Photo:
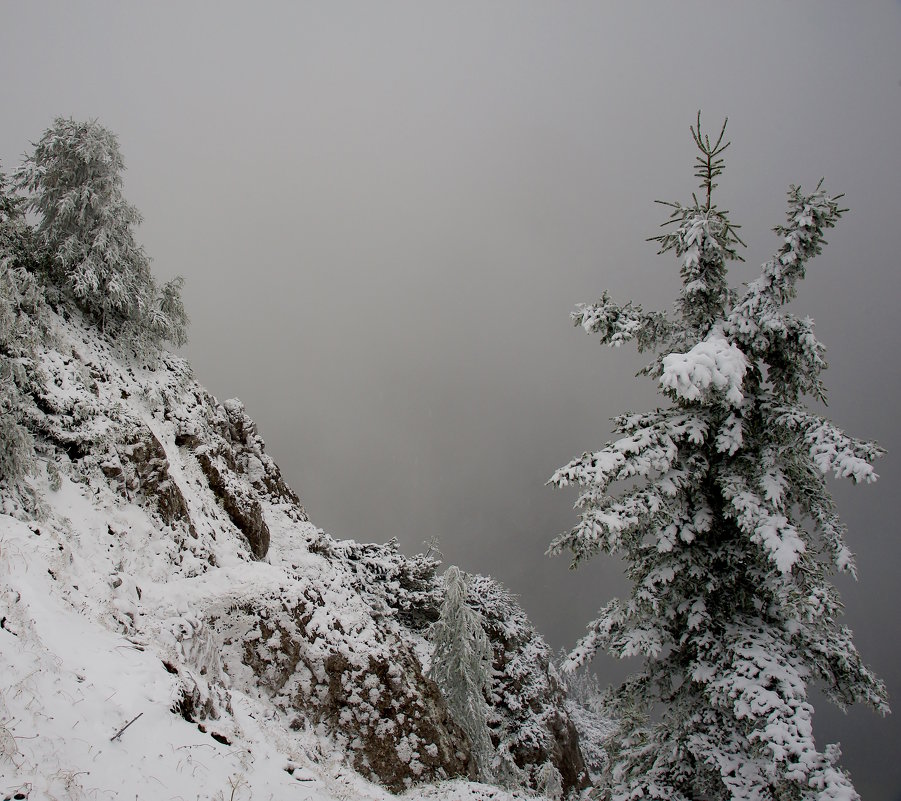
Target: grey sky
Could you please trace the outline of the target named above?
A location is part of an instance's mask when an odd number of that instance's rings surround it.
[[[898,427],[901,168],[901,4],[887,0],[853,3],[795,1],[776,3],[412,3],[250,4],[7,3],[0,6],[1,164],[10,171],[56,115],[98,119],[118,134],[127,164],[126,195],[146,216],[140,234],[160,277],[183,273],[192,329],[187,353],[199,379],[221,398],[240,395],[315,522],[338,536],[377,541],[396,536],[410,553],[436,533],[448,561],[504,580],[554,647],[571,646],[599,606],[624,587],[617,564],[603,560],[574,573],[542,555],[551,538],[574,523],[572,496],[543,486],[556,467],[607,440],[611,415],[658,403],[649,381],[633,378],[643,361],[630,350],[607,351],[568,323],[574,303],[595,300],[605,288],[650,307],[668,307],[678,288],[677,265],[644,241],[666,217],[653,199],[688,200],[695,187],[688,127],[699,107],[712,127],[728,114],[732,144],[719,194],[749,245],[733,283],[752,279],[777,243],[770,229],[783,220],[786,189],[791,182],[845,192],[849,212],[802,286],[796,309],[815,318],[829,353],[830,416],[854,435],[878,439],[889,451],[874,487],[835,487],[862,574],[860,584],[841,583],[857,645],[901,706],[897,507],[901,439]],[[820,702],[816,721],[821,743],[840,739],[856,785],[866,801],[901,799],[901,721],[858,709],[845,717]],[[621,676],[621,668],[597,660],[602,677]]]

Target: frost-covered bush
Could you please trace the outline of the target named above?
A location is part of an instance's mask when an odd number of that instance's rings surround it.
[[[371,602],[374,608],[397,615],[401,623],[416,631],[423,631],[437,619],[442,596],[441,582],[437,572],[439,561],[425,554],[407,556],[399,551],[397,540],[393,539],[384,544],[360,543],[353,540],[337,540],[321,531],[309,547],[312,551],[342,561],[352,574],[353,587]]]
[[[813,335],[813,322],[785,311],[810,260],[822,251],[824,233],[842,216],[838,201],[818,187],[809,195],[796,186],[789,190],[787,222],[776,229],[780,247],[740,295],[726,284],[727,265],[740,241],[725,213],[710,202],[715,179],[722,171],[723,134],[713,143],[700,132],[700,116],[694,133],[703,195],[688,205],[672,204],[675,229],[657,238],[661,250],[678,256],[683,284],[672,318],[631,304],[617,305],[606,294],[595,304],[578,307],[573,322],[612,346],[631,340],[657,356],[643,373],[655,380],[671,405],[645,414],[625,414],[615,420],[619,438],[557,470],[551,481],[559,486],[580,485],[581,522],[551,543],[552,554],[570,550],[577,564],[603,551],[623,556],[633,585],[630,598],[609,601],[570,656],[569,667],[584,664],[602,647],[617,657],[643,656],[645,668],[610,693],[607,700],[619,730],[610,738],[611,762],[605,778],[614,799],[855,799],[858,795],[837,762],[838,748],[816,749],[807,684],[814,680],[841,706],[860,701],[887,712],[885,688],[861,661],[847,629],[839,624],[841,602],[830,578],[835,571],[854,573],[853,557],[844,542],[844,528],[825,485],[827,473],[866,483],[876,479],[871,463],[882,451],[874,444],[854,439],[804,405],[805,396],[823,398],[823,348]],[[625,482],[619,495],[609,491],[615,482]]]

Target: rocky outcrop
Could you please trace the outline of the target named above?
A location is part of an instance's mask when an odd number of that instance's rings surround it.
[[[588,783],[588,774],[580,751],[578,734],[566,708],[566,691],[556,672],[549,646],[531,625],[515,598],[501,585],[489,577],[472,576],[469,601],[479,611],[494,652],[492,684],[490,690],[491,736],[498,753],[496,769],[509,784],[539,787],[539,773],[549,763],[559,773],[565,791],[583,789]],[[410,557],[400,553],[395,542],[376,544],[336,540],[322,532],[309,543],[310,550],[325,556],[346,569],[350,586],[375,608],[382,610],[412,632],[426,633],[430,623],[438,618],[442,592],[438,560],[422,555]]]
[[[548,729],[553,735],[548,755],[549,760],[560,773],[564,789],[582,789],[590,784],[590,778],[581,751],[578,732],[572,719],[567,713],[556,710],[546,717]],[[557,699],[560,704],[564,701],[562,691]]]
[[[227,419],[227,429],[222,433],[231,445],[236,468],[246,476],[256,491],[272,503],[287,507],[292,516],[304,521],[308,519],[298,496],[284,480],[278,466],[265,451],[265,444],[258,432],[255,422],[247,414],[243,404],[237,397],[223,402],[222,406]]]
[[[337,588],[324,591],[304,581],[236,603],[209,623],[222,643],[224,668],[234,680],[268,693],[274,703],[298,728],[308,723],[345,742],[356,770],[398,793],[415,783],[468,774],[469,755],[464,735],[451,720],[436,685],[423,676],[418,660],[392,629],[378,624],[363,607],[346,596],[339,601]]]
[[[101,470],[128,497],[139,496],[153,505],[164,522],[171,526],[179,522],[190,524],[189,510],[183,494],[169,472],[169,462],[162,444],[146,425],[142,424],[129,432],[127,441],[111,446],[100,466]]]
[[[206,392],[194,392],[170,416],[177,424],[175,445],[192,451],[211,488],[231,521],[244,537],[254,558],[263,560],[268,552],[271,537],[261,502],[277,505],[283,513],[296,522],[307,522],[307,517],[297,495],[285,482],[278,467],[265,451],[265,444],[257,432],[256,425],[246,413],[239,399],[230,399],[221,404]]]

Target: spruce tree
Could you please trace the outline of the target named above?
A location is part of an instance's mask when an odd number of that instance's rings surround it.
[[[836,571],[857,574],[842,524],[825,482],[828,474],[866,483],[877,479],[871,463],[882,453],[874,443],[853,439],[806,404],[824,399],[824,349],[814,336],[812,321],[785,311],[810,260],[822,251],[824,236],[845,211],[819,184],[812,193],[789,188],[787,222],[775,229],[781,244],[758,278],[738,294],[727,284],[727,265],[742,244],[727,214],[711,202],[716,178],[722,173],[725,125],[714,142],[701,132],[700,115],[693,132],[702,194],[689,204],[670,203],[674,228],[655,240],[679,259],[683,285],[671,316],[613,302],[606,292],[596,304],[578,306],[573,321],[612,347],[630,341],[656,357],[644,370],[671,403],[650,413],[626,413],[614,420],[619,438],[557,470],[550,482],[558,486],[579,485],[580,523],[552,542],[549,553],[573,552],[573,567],[601,552],[622,555],[632,584],[630,597],[609,601],[568,658],[573,670],[603,648],[617,657],[642,656],[644,667],[607,696],[617,722],[606,779],[613,799],[755,799],[858,799],[848,775],[838,766],[838,746],[817,750],[807,686],[817,682],[840,707],[861,701],[884,713],[888,710],[884,686],[861,661],[849,630],[840,624],[841,602],[831,579]]]
[[[430,635],[434,648],[429,674],[441,690],[453,719],[463,729],[469,740],[477,777],[481,781],[490,781],[493,749],[487,724],[488,708],[485,696],[491,681],[492,649],[480,616],[467,602],[468,588],[466,578],[456,566],[450,566],[444,575],[444,595],[440,609],[440,618],[431,626]]]

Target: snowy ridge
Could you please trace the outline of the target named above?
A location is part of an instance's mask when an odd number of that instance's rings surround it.
[[[114,349],[74,318],[67,321],[50,312],[50,332],[28,362],[33,404],[23,412],[35,437],[37,464],[34,474],[2,497],[0,544],[0,798],[75,799],[386,799],[408,787],[408,798],[523,799],[522,794],[470,782],[468,745],[423,669],[430,646],[417,630],[428,620],[435,565],[416,563],[387,546],[348,546],[344,550],[309,522],[297,497],[284,482],[239,401],[216,402],[193,378],[186,362],[168,355],[144,362]],[[384,583],[362,567],[380,560],[395,571]],[[526,781],[541,765],[520,764]],[[419,596],[402,588],[409,583],[421,585]],[[556,748],[551,735],[542,752]]]

